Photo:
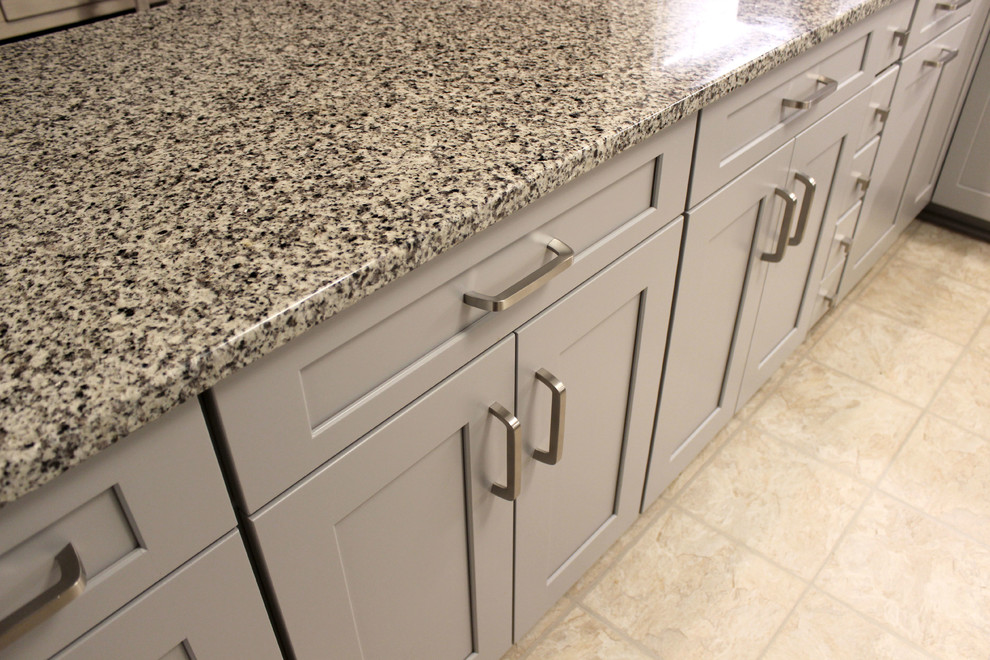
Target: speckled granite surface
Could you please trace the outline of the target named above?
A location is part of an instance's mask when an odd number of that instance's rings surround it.
[[[0,276],[0,504],[14,500],[343,308],[561,184],[885,5],[891,0],[579,0],[543,3],[506,0],[193,0],[0,47]]]

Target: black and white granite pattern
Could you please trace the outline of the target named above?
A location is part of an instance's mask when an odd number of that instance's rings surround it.
[[[170,5],[0,47],[0,305],[0,505],[22,496],[226,376],[508,214],[887,4],[892,0],[567,0],[549,3],[495,0],[174,0]]]

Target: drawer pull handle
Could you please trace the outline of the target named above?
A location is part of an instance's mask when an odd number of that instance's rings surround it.
[[[564,420],[566,412],[566,387],[560,380],[544,368],[540,368],[535,375],[538,380],[549,387],[552,397],[551,408],[550,439],[548,451],[535,450],[532,457],[548,465],[555,465],[561,460],[563,451],[564,429]]]
[[[808,97],[802,100],[790,99],[786,98],[782,100],[782,106],[802,110],[811,108],[822,100],[836,91],[839,83],[835,80],[822,75],[816,75],[812,77],[817,83],[824,86],[819,88]]]
[[[58,582],[0,621],[0,649],[4,648],[48,619],[84,592],[87,582],[85,571],[74,548],[70,542],[55,556],[55,561],[61,573]]]
[[[955,11],[970,3],[972,0],[959,0],[955,2],[937,2],[934,8],[947,11]]]
[[[880,120],[880,121],[885,123],[889,117],[890,113],[890,108],[877,105],[873,105],[874,112],[874,116]]]
[[[506,485],[493,484],[490,491],[497,496],[511,502],[517,498],[520,492],[521,454],[521,443],[520,422],[516,417],[500,404],[496,402],[490,405],[489,412],[506,427],[507,435],[507,466]]]
[[[775,251],[772,253],[762,253],[761,260],[773,263],[780,262],[783,258],[788,241],[790,231],[790,227],[797,204],[797,199],[794,194],[780,188],[775,188],[775,194],[784,200],[786,206]]]
[[[852,246],[852,239],[841,234],[836,234],[834,239],[847,254]]]
[[[857,176],[856,182],[856,186],[865,192],[869,189],[871,182],[871,178],[863,176]]]
[[[554,238],[549,241],[547,249],[556,255],[553,259],[497,295],[491,296],[475,292],[465,293],[463,299],[466,304],[483,310],[496,312],[505,310],[523,299],[535,290],[539,288],[572,264],[574,253],[572,249],[560,240]]]
[[[954,49],[942,48],[940,57],[935,60],[924,60],[923,64],[937,69],[941,68],[946,64],[954,59],[958,56],[959,51]]]
[[[898,45],[902,47],[906,44],[910,36],[911,32],[910,30],[894,30],[893,33],[894,37],[898,40]]]
[[[788,241],[788,245],[795,246],[799,245],[803,240],[811,208],[813,204],[817,186],[815,179],[797,171],[794,176],[799,181],[805,186],[805,193],[795,233],[796,235]]]

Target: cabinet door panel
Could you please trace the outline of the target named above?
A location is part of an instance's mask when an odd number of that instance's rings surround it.
[[[871,187],[866,196],[840,287],[839,298],[844,297],[891,245],[905,224],[897,225],[898,209],[931,103],[939,80],[941,69],[927,65],[925,61],[935,61],[941,56],[943,47],[959,47],[959,40],[949,41],[940,37],[917,51],[902,62],[891,104],[891,112],[883,132],[873,172]]]
[[[771,251],[780,223],[763,220],[777,217],[774,190],[785,183],[793,145],[789,142],[689,213],[677,287],[678,304],[674,310],[643,507],[649,505],[731,417],[734,410],[750,340],[755,305],[743,305],[747,298],[758,294],[766,270],[756,266],[749,275],[751,260],[759,260],[758,251]]]
[[[768,264],[744,377],[736,407],[740,408],[802,342],[807,330],[803,315],[811,310],[805,303],[812,277],[812,263],[836,171],[847,137],[847,132],[859,116],[856,106],[844,105],[797,138],[791,168],[793,173],[788,187],[798,198],[802,214],[807,200],[812,195],[806,225],[800,243],[788,246],[781,262]],[[815,182],[814,189],[798,180],[797,175],[804,175]]]
[[[426,394],[251,519],[294,653],[301,658],[345,657],[366,658],[497,658],[511,644],[512,504],[492,494],[491,485],[506,483],[506,430],[487,410],[494,401],[512,407],[514,342],[508,338]]]
[[[639,509],[663,357],[663,350],[672,298],[682,222],[677,220],[519,330],[517,383],[520,417],[524,425],[525,466],[522,492],[516,506],[516,638],[521,637],[637,517]],[[534,450],[548,450],[551,409],[550,389],[534,376],[541,368],[549,371],[567,387],[562,460],[551,466],[533,458]]]

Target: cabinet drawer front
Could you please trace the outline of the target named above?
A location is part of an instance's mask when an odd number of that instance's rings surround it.
[[[513,503],[491,492],[494,484],[506,485],[506,429],[489,411],[494,402],[513,409],[514,340],[507,338],[407,407],[250,519],[294,655],[301,658],[468,658],[499,658],[511,644]]]
[[[836,224],[826,261],[824,281],[829,281],[837,269],[841,276],[841,270],[844,265],[861,207],[863,202],[860,200],[842,216]],[[821,289],[827,291],[829,296],[835,293],[835,287],[828,287],[823,284]],[[837,286],[838,279],[834,282]]]
[[[844,214],[854,205],[861,201],[872,184],[872,171],[881,138],[878,136],[854,153],[847,169],[836,172],[836,181],[833,187],[833,196],[832,201],[836,214]]]
[[[219,412],[248,511],[253,512],[457,368],[673,219],[683,209],[695,125],[690,117],[464,243],[265,358],[220,383],[214,390]],[[551,239],[560,239],[575,251],[573,264],[517,304],[501,312],[486,312],[464,303],[465,292],[496,293],[525,278],[553,256],[546,247]],[[437,360],[432,354],[454,343],[457,359]]]
[[[862,149],[868,142],[881,133],[889,115],[890,106],[899,68],[892,67],[876,78],[865,93],[869,96],[866,101],[868,108],[864,113],[861,127],[858,133],[854,132],[856,150]]]
[[[973,13],[976,6],[982,4],[983,0],[926,0],[918,0],[911,26],[911,32],[905,48],[905,55],[913,52],[950,27],[958,23]]]
[[[2,13],[0,20],[0,39],[4,39],[96,18],[102,16],[134,9],[136,0],[0,0],[0,9]]]
[[[0,617],[5,617],[55,583],[60,575],[53,558],[70,543],[75,550],[89,581],[80,596],[3,651],[4,658],[47,657],[81,635],[232,528],[235,520],[198,402],[193,399],[41,489],[9,505],[0,514]]]
[[[136,660],[222,660],[230,658],[277,659],[282,658],[239,533],[234,531],[201,554],[56,656],[57,660],[105,660],[111,658],[128,658]]]

